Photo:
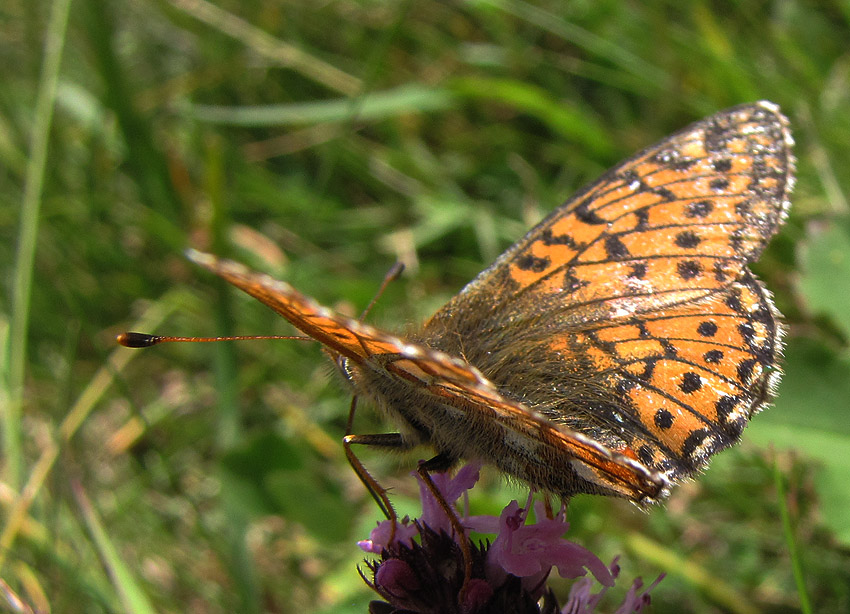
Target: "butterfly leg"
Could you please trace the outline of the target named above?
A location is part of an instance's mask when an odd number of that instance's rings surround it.
[[[369,493],[373,498],[384,515],[392,524],[390,542],[394,541],[397,524],[397,514],[389,499],[387,492],[368,471],[351,448],[352,444],[366,445],[402,449],[413,447],[405,440],[400,433],[392,433],[357,435],[350,433],[353,429],[353,421],[358,397],[353,396],[350,408],[343,445],[348,462]]]
[[[353,470],[386,517],[393,524],[389,542],[394,541],[397,523],[397,514],[388,496],[387,492],[367,470],[351,448],[353,444],[392,448],[402,450],[414,447],[409,441],[405,440],[401,433],[352,434],[354,414],[356,409],[357,397],[353,395],[343,445],[346,456]],[[472,577],[472,554],[469,541],[466,536],[466,532],[457,515],[433,481],[430,474],[434,472],[440,473],[448,471],[458,460],[454,457],[441,453],[428,460],[420,463],[417,470],[426,487],[445,513],[457,537],[464,561],[464,580],[458,602],[464,603],[468,585]]]
[[[439,473],[447,471],[456,463],[457,459],[446,454],[440,453],[430,459],[419,464],[417,471],[431,494],[439,504],[445,514],[457,536],[457,541],[461,549],[464,562],[464,581],[459,596],[459,603],[464,604],[468,586],[472,576],[472,566],[473,562],[470,542],[457,514],[450,504],[436,486],[430,476],[433,471]]]
[[[397,516],[384,488],[371,475],[350,447],[354,444],[385,447],[399,449],[406,449],[410,447],[408,443],[404,441],[400,433],[385,433],[379,434],[356,435],[351,433],[343,438],[343,446],[350,465],[360,480],[374,499],[386,518],[393,521],[394,527]]]

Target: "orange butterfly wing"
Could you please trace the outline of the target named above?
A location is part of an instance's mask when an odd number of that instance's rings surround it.
[[[711,455],[737,441],[751,416],[773,396],[780,374],[777,364],[780,357],[782,330],[769,294],[748,271],[739,279],[709,298],[619,320],[591,325],[575,332],[569,339],[552,338],[550,350],[588,356],[592,362],[595,382],[617,392],[619,402],[599,407],[590,424],[607,424],[609,431],[609,444],[616,449],[626,448],[633,451],[642,463],[665,474],[671,480],[687,475],[702,467]]]
[[[617,166],[552,213],[467,286],[427,322],[420,338],[425,344],[465,358],[498,386],[501,393],[559,424],[578,431],[675,479],[700,468],[712,453],[736,441],[748,417],[765,403],[777,375],[782,335],[771,300],[745,266],[757,257],[786,217],[794,167],[787,121],[773,104],[762,102],[729,109],[696,123]],[[724,336],[707,335],[718,327]]]
[[[435,315],[426,327],[459,317],[486,320],[480,315],[505,311],[531,316],[542,311],[567,326],[647,311],[707,296],[739,278],[747,263],[755,260],[787,215],[794,168],[788,123],[773,103],[761,102],[732,108],[695,123],[618,165],[568,200],[510,248]]]

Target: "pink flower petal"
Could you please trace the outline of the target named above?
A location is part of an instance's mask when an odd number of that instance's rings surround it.
[[[599,582],[607,586],[613,586],[613,578],[606,565],[590,551],[561,537],[570,527],[561,514],[551,519],[546,517],[542,504],[536,507],[538,522],[530,525],[525,524],[525,512],[514,500],[502,512],[499,521],[499,534],[489,550],[488,559],[497,564],[508,573],[524,578],[548,572],[551,567],[557,567],[560,576],[566,578],[576,578],[585,575],[589,569]]]
[[[460,469],[453,478],[448,472],[430,474],[432,482],[447,504],[451,506],[479,480],[481,463],[469,463]],[[451,535],[451,524],[439,501],[432,494],[418,472],[412,472],[419,482],[423,510],[420,521],[439,533],[441,531]]]
[[[358,542],[358,546],[366,552],[379,554],[386,548],[391,545],[390,541],[390,537],[392,533],[392,521],[386,520],[378,523],[375,529],[371,531],[369,539]],[[398,543],[409,547],[413,545],[413,537],[418,534],[417,527],[406,518],[404,520],[396,522],[396,531],[395,538],[393,543]]]

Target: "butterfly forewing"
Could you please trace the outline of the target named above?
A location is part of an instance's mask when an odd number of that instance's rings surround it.
[[[359,363],[382,354],[396,354],[402,342],[397,338],[387,334],[382,334],[372,327],[341,315],[302,294],[284,282],[276,280],[267,275],[257,273],[238,263],[194,250],[187,250],[187,257],[199,265],[214,273],[271,308],[300,330],[321,343],[332,352]]]
[[[252,271],[237,263],[192,250],[187,255],[194,261],[270,307],[302,331],[325,345],[332,353],[348,359],[347,374],[359,391],[385,404],[395,394],[410,400],[411,406],[389,413],[420,426],[449,407],[465,429],[448,429],[443,433],[429,432],[424,439],[459,458],[475,451],[501,468],[536,485],[560,494],[591,489],[640,501],[650,501],[660,497],[668,482],[662,476],[632,459],[612,451],[583,435],[555,425],[542,416],[515,402],[504,398],[476,368],[462,360],[389,334],[336,313],[298,292],[285,283]],[[498,447],[507,447],[504,454],[495,454]],[[516,463],[520,453],[528,462]],[[585,483],[590,475],[595,481]]]
[[[736,280],[749,262],[756,258],[784,219],[793,178],[792,140],[785,120],[774,104],[762,102],[726,110],[687,128],[615,167],[553,212],[450,301],[433,319],[475,318],[496,311],[515,317],[534,317],[543,312],[567,326],[652,310],[703,297]]]

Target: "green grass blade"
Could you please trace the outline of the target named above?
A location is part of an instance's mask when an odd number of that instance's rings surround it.
[[[99,516],[79,482],[73,482],[72,489],[83,519],[92,537],[126,612],[134,614],[155,614],[156,611],[142,588],[119,554],[117,549],[110,537]]]
[[[349,98],[324,101],[313,101],[304,103],[243,107],[226,107],[207,105],[194,105],[190,110],[197,119],[211,123],[235,126],[281,126],[350,121],[352,117],[352,103]],[[441,88],[430,88],[415,84],[401,86],[395,89],[367,94],[357,99],[356,118],[363,121],[377,121],[409,113],[424,113],[442,111],[450,108],[456,104],[455,96],[448,90]]]
[[[12,307],[7,356],[5,362],[6,409],[2,414],[6,468],[6,479],[12,488],[17,488],[21,483],[23,468],[21,444],[22,438],[20,422],[27,350],[27,339],[33,270],[51,126],[71,0],[57,0],[52,4],[50,20],[46,33],[41,75],[35,107],[22,205],[20,215],[18,239],[12,296]]]
[[[783,474],[779,467],[778,463],[774,463],[774,474],[779,510],[782,521],[783,531],[792,565],[793,574],[800,602],[800,609],[803,614],[811,614],[812,610],[805,583],[805,575],[803,569],[801,557],[797,547],[791,519],[786,499],[786,491]]]

